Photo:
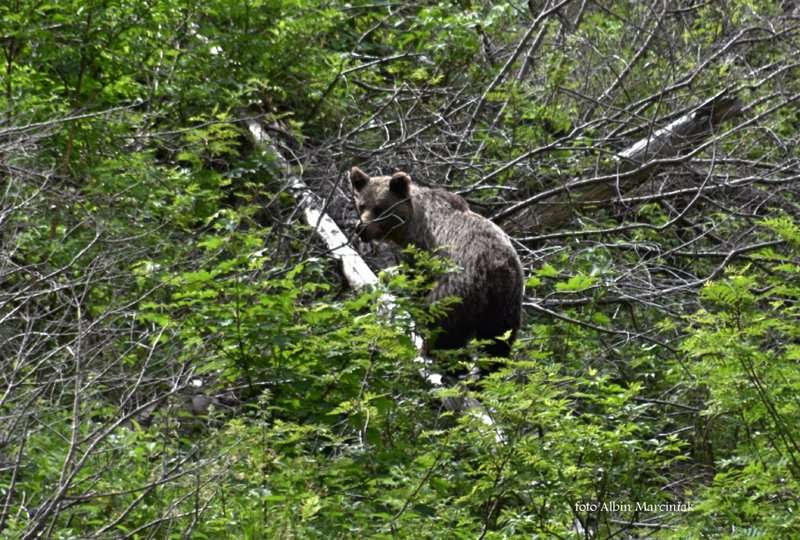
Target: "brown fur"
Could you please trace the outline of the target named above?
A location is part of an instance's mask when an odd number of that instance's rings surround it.
[[[464,198],[444,190],[428,188],[414,184],[406,173],[398,172],[391,176],[371,177],[354,166],[350,175],[361,221],[359,235],[363,241],[388,240],[401,247],[411,245],[446,256],[460,269],[441,277],[429,297],[433,301],[453,296],[459,297],[461,302],[451,307],[446,317],[438,323],[441,331],[429,348],[450,349],[463,347],[471,339],[492,340],[486,351],[493,356],[507,356],[520,325],[523,288],[523,270],[519,259],[508,237],[497,225],[470,210]],[[508,331],[511,335],[507,340],[499,339]]]

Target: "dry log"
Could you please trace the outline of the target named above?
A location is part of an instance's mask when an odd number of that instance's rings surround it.
[[[493,216],[493,221],[500,222],[510,234],[534,231],[538,234],[561,227],[572,219],[577,209],[600,201],[617,199],[641,185],[668,166],[689,159],[709,143],[699,144],[713,134],[722,122],[737,115],[741,109],[741,103],[737,97],[721,92],[693,110],[662,128],[651,133],[615,156],[614,169],[603,176],[574,180],[564,185],[538,194],[510,206]]]

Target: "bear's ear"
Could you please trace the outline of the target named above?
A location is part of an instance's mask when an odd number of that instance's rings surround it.
[[[404,198],[408,197],[411,179],[407,173],[403,172],[395,172],[390,179],[390,190],[397,195]]]
[[[370,179],[370,178],[367,174],[357,167],[353,166],[350,172],[350,179],[352,187],[355,191],[360,191],[366,186]]]

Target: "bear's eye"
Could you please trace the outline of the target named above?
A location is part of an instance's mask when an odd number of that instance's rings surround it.
[[[373,209],[374,216],[379,217],[385,210],[383,207],[379,206],[378,206]]]

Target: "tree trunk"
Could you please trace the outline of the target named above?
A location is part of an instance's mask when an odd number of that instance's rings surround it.
[[[562,186],[538,194],[512,205],[493,216],[494,220],[501,223],[509,234],[534,232],[539,233],[559,228],[571,220],[578,209],[588,206],[608,204],[640,186],[668,166],[690,158],[711,142],[699,144],[712,134],[722,122],[737,115],[742,108],[739,99],[722,91],[689,113],[682,116],[665,127],[646,136],[615,156],[615,169],[603,176],[571,181]]]

